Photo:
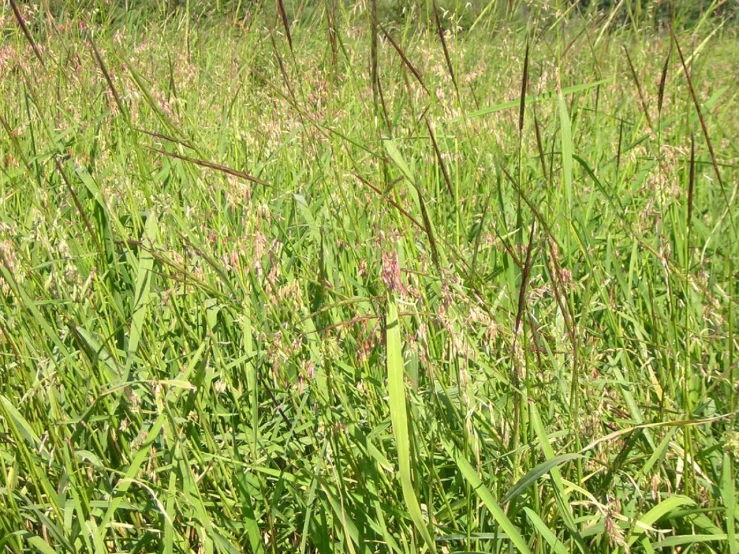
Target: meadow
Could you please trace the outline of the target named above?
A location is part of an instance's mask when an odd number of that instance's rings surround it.
[[[611,12],[545,0],[469,5],[406,2],[390,12],[385,2],[202,2],[183,0],[152,11],[101,1],[73,10],[74,2],[2,3],[0,18],[0,552],[384,553],[737,552],[739,433],[737,418],[739,259],[737,197],[739,186],[739,26],[713,3],[689,22],[635,9],[643,2],[620,1]]]

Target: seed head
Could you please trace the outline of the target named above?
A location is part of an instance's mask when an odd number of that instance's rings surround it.
[[[400,268],[396,251],[391,252],[382,252],[382,278],[390,292],[397,292],[401,294],[405,294],[405,287],[404,287],[401,279]]]

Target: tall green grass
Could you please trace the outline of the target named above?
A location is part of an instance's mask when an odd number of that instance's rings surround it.
[[[150,13],[52,3],[3,5],[0,20],[0,548],[12,552],[559,552],[737,552],[737,257],[737,36],[733,24],[709,13],[692,29],[651,28],[648,16],[631,22],[544,2],[477,9],[471,23],[463,5],[408,4],[402,18],[388,19],[381,2],[355,5],[329,0],[305,3],[205,10],[198,1]]]

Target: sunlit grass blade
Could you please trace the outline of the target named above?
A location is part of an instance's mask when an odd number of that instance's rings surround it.
[[[564,454],[547,460],[538,465],[525,474],[504,497],[501,501],[501,504],[505,504],[514,500],[522,494],[533,484],[544,475],[548,473],[554,468],[563,464],[581,457],[579,454]]]
[[[564,96],[565,92],[563,90],[558,96],[561,142],[562,168],[562,185],[565,201],[565,207],[564,214],[571,214],[573,206],[573,147],[570,116],[569,116],[566,102]]]
[[[45,541],[41,537],[33,535],[25,539],[27,542],[36,549],[44,554],[55,554],[57,551],[53,548]]]
[[[138,261],[136,282],[133,299],[131,327],[130,329],[124,379],[128,381],[128,374],[132,366],[135,355],[138,349],[140,339],[142,335],[144,322],[151,301],[150,294],[154,260],[151,250],[157,239],[158,227],[156,214],[149,214],[146,220],[143,236],[144,240],[143,248],[141,248]]]
[[[693,500],[684,496],[678,495],[667,498],[652,508],[646,513],[638,518],[637,525],[634,527],[632,536],[629,541],[629,544],[632,544],[638,540],[640,536],[646,529],[650,527],[661,518],[673,511],[687,505],[692,505],[696,504]]]
[[[40,438],[28,422],[5,396],[0,395],[0,404],[2,404],[4,419],[8,420],[8,424],[12,424],[18,435],[35,448],[40,444]]]
[[[561,95],[567,95],[585,91],[607,83],[611,79],[604,79],[589,83],[585,83],[563,88],[560,93],[556,91],[552,91],[531,96],[529,101],[537,101]],[[480,117],[497,112],[521,106],[521,98],[497,104],[469,113],[457,119],[470,119]]]
[[[725,517],[726,526],[727,542],[730,554],[736,554],[739,550],[739,546],[736,540],[736,520],[735,522],[737,499],[735,493],[735,482],[732,459],[728,453],[724,453],[723,459],[721,491],[723,503],[726,510],[726,519]]]
[[[666,538],[658,542],[653,544],[653,549],[658,550],[665,548],[670,548],[679,547],[687,545],[705,545],[714,542],[722,542],[727,540],[727,535],[706,535],[696,534],[694,535],[679,535]]]
[[[514,546],[523,554],[529,554],[530,551],[520,532],[510,520],[495,499],[492,493],[482,481],[478,474],[461,453],[450,441],[444,439],[443,444],[447,452],[454,460],[463,477],[470,485],[475,493],[484,504],[500,527],[506,534]]]
[[[557,554],[568,554],[568,551],[565,546],[546,525],[541,519],[538,514],[531,509],[527,507],[524,510],[527,516],[538,532],[546,541],[550,548]]]
[[[387,302],[386,325],[387,372],[390,413],[392,424],[392,429],[398,455],[398,476],[400,481],[404,502],[413,522],[428,548],[432,552],[436,552],[436,545],[429,532],[420,507],[412,479],[412,462],[405,389],[405,368],[403,357],[400,324],[397,307],[394,299],[390,295]]]

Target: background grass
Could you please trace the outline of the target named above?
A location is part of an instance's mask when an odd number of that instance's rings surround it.
[[[0,547],[11,552],[566,552],[736,552],[737,366],[737,85],[739,62],[735,24],[706,11],[689,29],[620,19],[618,14],[537,2],[474,12],[409,3],[401,17],[328,0],[302,5],[224,6],[210,10],[189,1],[148,14],[107,3],[74,10],[67,2],[19,6],[0,10],[0,288]]]

